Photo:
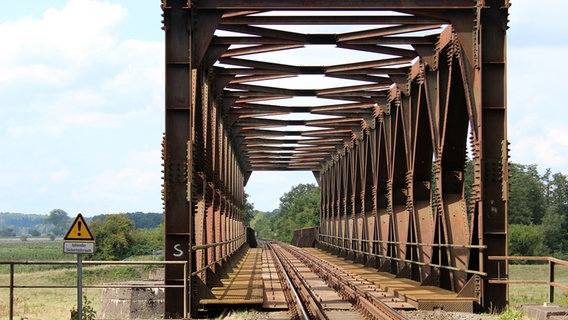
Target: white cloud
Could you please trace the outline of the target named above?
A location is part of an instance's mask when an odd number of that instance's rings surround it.
[[[541,0],[537,1],[527,0],[513,0],[509,12],[510,27],[508,34],[517,34],[521,35],[523,41],[512,41],[508,43],[510,47],[534,46],[535,44],[547,46],[565,45],[566,41],[564,36],[568,31],[568,24],[566,24],[565,12],[568,11],[568,2],[555,0]]]
[[[90,214],[103,213],[113,213],[135,211],[148,211],[161,212],[160,187],[161,183],[160,162],[160,150],[148,150],[144,151],[130,152],[112,160],[120,164],[116,167],[99,171],[95,177],[71,190],[71,196],[74,203],[85,208],[90,208]]]
[[[155,41],[121,40],[118,31],[129,13],[121,5],[89,0],[71,0],[61,9],[49,9],[38,19],[25,18],[0,24],[0,38],[7,40],[6,50],[0,52],[0,105],[6,107],[4,120],[0,119],[0,125],[9,120],[6,133],[13,137],[19,137],[43,134],[58,136],[65,133],[74,125],[104,128],[115,127],[137,121],[149,113],[156,113],[162,110],[163,97],[163,44]],[[20,117],[26,111],[30,113],[30,117]]]
[[[119,44],[109,55],[109,61],[122,67],[114,76],[102,85],[102,89],[114,91],[124,94],[129,94],[136,91],[145,90],[149,90],[153,91],[162,90],[164,77],[164,69],[163,65],[164,57],[164,44],[160,42],[155,42],[132,40],[128,40]],[[139,87],[143,85],[146,87]]]
[[[159,170],[148,170],[148,168],[159,168],[161,159],[159,150],[153,150],[149,151],[142,151],[126,154],[122,161],[123,167],[112,170],[105,170],[95,181],[96,188],[104,189],[108,191],[115,192],[122,190],[137,190],[159,186],[161,177]]]
[[[516,163],[527,164],[537,164],[541,171],[550,168],[555,172],[568,173],[567,142],[568,133],[565,122],[566,117],[565,102],[562,98],[562,94],[565,90],[564,85],[563,75],[568,73],[568,66],[559,62],[551,57],[559,57],[568,56],[568,45],[564,46],[546,48],[538,47],[512,48],[508,53],[509,71],[508,84],[508,137],[511,144],[511,160]]]
[[[553,172],[562,172],[566,175],[566,168],[568,168],[568,159],[565,154],[568,154],[568,128],[551,127],[545,128],[543,133],[534,133],[522,137],[512,145],[511,152],[513,162],[524,164],[538,164],[541,172],[550,167]]]
[[[21,177],[19,177],[19,174],[15,172],[11,172],[0,170],[0,188],[9,188],[13,187],[14,183],[15,185]]]
[[[555,1],[532,2],[521,1],[513,3],[510,12],[510,28],[508,32],[508,79],[508,137],[511,144],[511,161],[523,164],[537,164],[541,172],[550,167],[554,172],[568,173],[567,145],[566,114],[565,102],[562,97],[565,87],[564,75],[568,72],[568,66],[559,59],[568,55],[568,42],[561,35],[568,31],[568,26],[561,17],[563,7],[568,9],[568,3]],[[540,19],[538,24],[534,23],[536,17],[540,17],[545,10],[547,19]],[[549,11],[552,6],[555,10]]]
[[[121,4],[90,0],[70,0],[60,9],[46,9],[42,15],[0,22],[0,37],[3,47],[0,51],[0,150],[11,157],[0,162],[0,211],[43,213],[57,207],[73,212],[87,211],[93,214],[109,212],[160,210],[160,156],[159,152],[163,122],[163,78],[164,47],[162,42],[123,38],[123,30],[129,13]],[[32,201],[24,201],[30,192],[36,195]]]
[[[65,180],[69,177],[70,173],[69,170],[65,169],[64,169],[54,172],[51,173],[50,176],[51,181],[57,183],[57,182],[61,182]]]
[[[116,45],[117,39],[115,33],[119,25],[127,16],[127,11],[119,5],[89,0],[70,0],[62,10],[50,9],[46,11],[41,19],[24,18],[20,20],[7,22],[0,24],[0,37],[6,45],[0,53],[0,76],[0,83],[9,82],[20,82],[59,85],[70,84],[80,73],[79,67],[97,62],[108,53],[109,49]]]
[[[20,122],[16,122],[12,119],[7,121],[5,127],[6,127],[5,131],[6,139],[14,139],[16,140],[33,138],[34,136],[53,137],[57,137],[61,135],[63,131],[62,126],[54,123],[32,123],[26,122],[25,124]]]

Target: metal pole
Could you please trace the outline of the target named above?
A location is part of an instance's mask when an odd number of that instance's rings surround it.
[[[77,254],[77,302],[78,300],[77,305],[78,306],[77,313],[77,318],[78,320],[82,320],[82,254]]]
[[[190,298],[188,295],[188,281],[190,281],[189,278],[190,280],[188,273],[188,266],[186,262],[184,265],[184,285],[183,289],[184,293],[184,307],[183,305],[184,313],[184,317],[190,317],[190,315],[188,315],[188,299]]]
[[[10,307],[10,320],[13,320],[14,306],[14,264],[12,263],[10,263]]]
[[[552,303],[554,302],[554,294],[555,289],[554,285],[555,279],[555,262],[551,260],[549,260],[549,302]]]

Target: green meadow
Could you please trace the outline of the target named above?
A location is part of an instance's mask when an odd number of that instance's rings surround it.
[[[15,288],[13,297],[14,319],[70,319],[70,309],[77,307],[77,288]],[[38,241],[0,240],[0,261],[65,261],[76,262],[76,255],[63,253],[63,243],[59,241]],[[24,265],[16,264],[14,268],[14,286],[77,286],[77,268],[75,264],[67,265]],[[149,267],[145,266],[99,265],[83,265],[83,285],[98,285],[115,282],[145,279],[147,275]],[[8,288],[0,288],[0,319],[8,319],[10,310],[10,292]],[[96,311],[99,307],[102,289],[98,288],[84,288],[82,294],[87,296]],[[10,280],[9,265],[0,265],[0,286],[9,286]]]

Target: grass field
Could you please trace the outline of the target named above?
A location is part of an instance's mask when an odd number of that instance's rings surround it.
[[[63,241],[38,241],[0,240],[0,261],[75,261],[77,256],[63,253]],[[60,269],[66,266],[48,265],[41,266],[37,265],[30,265],[28,266],[20,266],[15,269],[16,273],[56,269]],[[9,265],[0,265],[0,274],[4,274],[9,272]]]
[[[70,311],[77,303],[77,289],[33,289],[15,288],[14,293],[14,319],[69,319]],[[75,255],[62,254],[62,242],[42,241],[0,241],[0,261],[14,260],[25,261],[42,261],[59,260],[76,261]],[[20,266],[15,269],[15,285],[36,285],[40,286],[63,285],[76,286],[76,269],[74,265],[56,269],[51,266]],[[148,268],[141,266],[85,266],[83,272],[83,285],[91,285],[130,280],[139,280],[146,276]],[[525,284],[519,285],[514,284],[509,286],[509,296],[510,306],[514,308],[518,303],[542,303],[548,301],[548,286],[544,285]],[[548,265],[510,265],[510,278],[517,280],[548,280]],[[0,287],[0,319],[8,319],[9,311],[9,289]],[[87,296],[95,310],[99,310],[100,298],[102,289],[84,289],[83,294]],[[568,286],[568,266],[556,266],[556,281]],[[9,266],[0,264],[0,286],[8,286],[10,281],[9,274]],[[557,287],[555,297],[555,302],[568,305],[568,292]],[[143,259],[151,260],[150,256]]]
[[[509,300],[512,307],[522,303],[540,303],[547,302],[549,298],[549,286],[545,285],[527,284],[510,284],[509,289]],[[515,280],[548,280],[549,272],[548,264],[542,265],[510,265],[510,279]],[[555,281],[564,285],[568,285],[568,266],[557,265],[555,268]],[[568,291],[556,287],[554,302],[561,304],[568,305]]]
[[[14,313],[15,319],[69,319],[70,310],[77,305],[77,290],[64,288],[15,288],[14,293]],[[92,285],[131,280],[139,280],[146,276],[145,268],[140,266],[91,266],[83,268],[83,285]],[[77,269],[61,269],[57,270],[37,271],[15,274],[14,285],[23,286],[74,286],[77,282]],[[0,319],[7,319],[9,314],[9,289],[0,289]],[[96,288],[87,288],[82,290],[91,302],[95,310],[99,310],[100,297],[102,289]],[[8,285],[10,280],[8,274],[1,274],[0,279],[0,286]]]
[[[14,288],[14,319],[70,319],[70,309],[77,307],[77,288]],[[76,262],[76,255],[63,254],[63,242],[39,241],[0,241],[0,261],[55,261],[62,260]],[[15,265],[14,286],[73,286],[77,284],[77,269],[75,265],[65,266],[53,266]],[[147,267],[141,266],[122,266],[98,265],[98,266],[83,266],[83,285],[96,285],[114,282],[132,280],[139,280],[147,277]],[[10,310],[9,300],[10,292],[8,288],[0,288],[0,319],[8,319]],[[99,310],[100,298],[102,289],[84,288],[83,293],[91,302],[95,310]],[[0,265],[0,286],[10,286],[9,265]]]

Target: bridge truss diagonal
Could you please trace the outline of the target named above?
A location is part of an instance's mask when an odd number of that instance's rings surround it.
[[[489,279],[507,279],[507,267],[486,257],[507,255],[508,146],[506,127],[506,36],[509,0],[420,0],[352,1],[162,0],[166,71],[165,130],[163,145],[166,260],[188,260],[191,271],[189,305],[195,311],[199,297],[208,296],[228,260],[246,241],[243,219],[244,187],[253,171],[312,171],[321,189],[320,245],[390,273],[478,298],[480,308],[503,307],[507,304],[507,285],[490,283]],[[166,289],[166,315],[180,314],[180,291]],[[166,285],[183,283],[183,271],[174,265],[166,267]],[[466,170],[473,169],[473,181],[466,181]]]

